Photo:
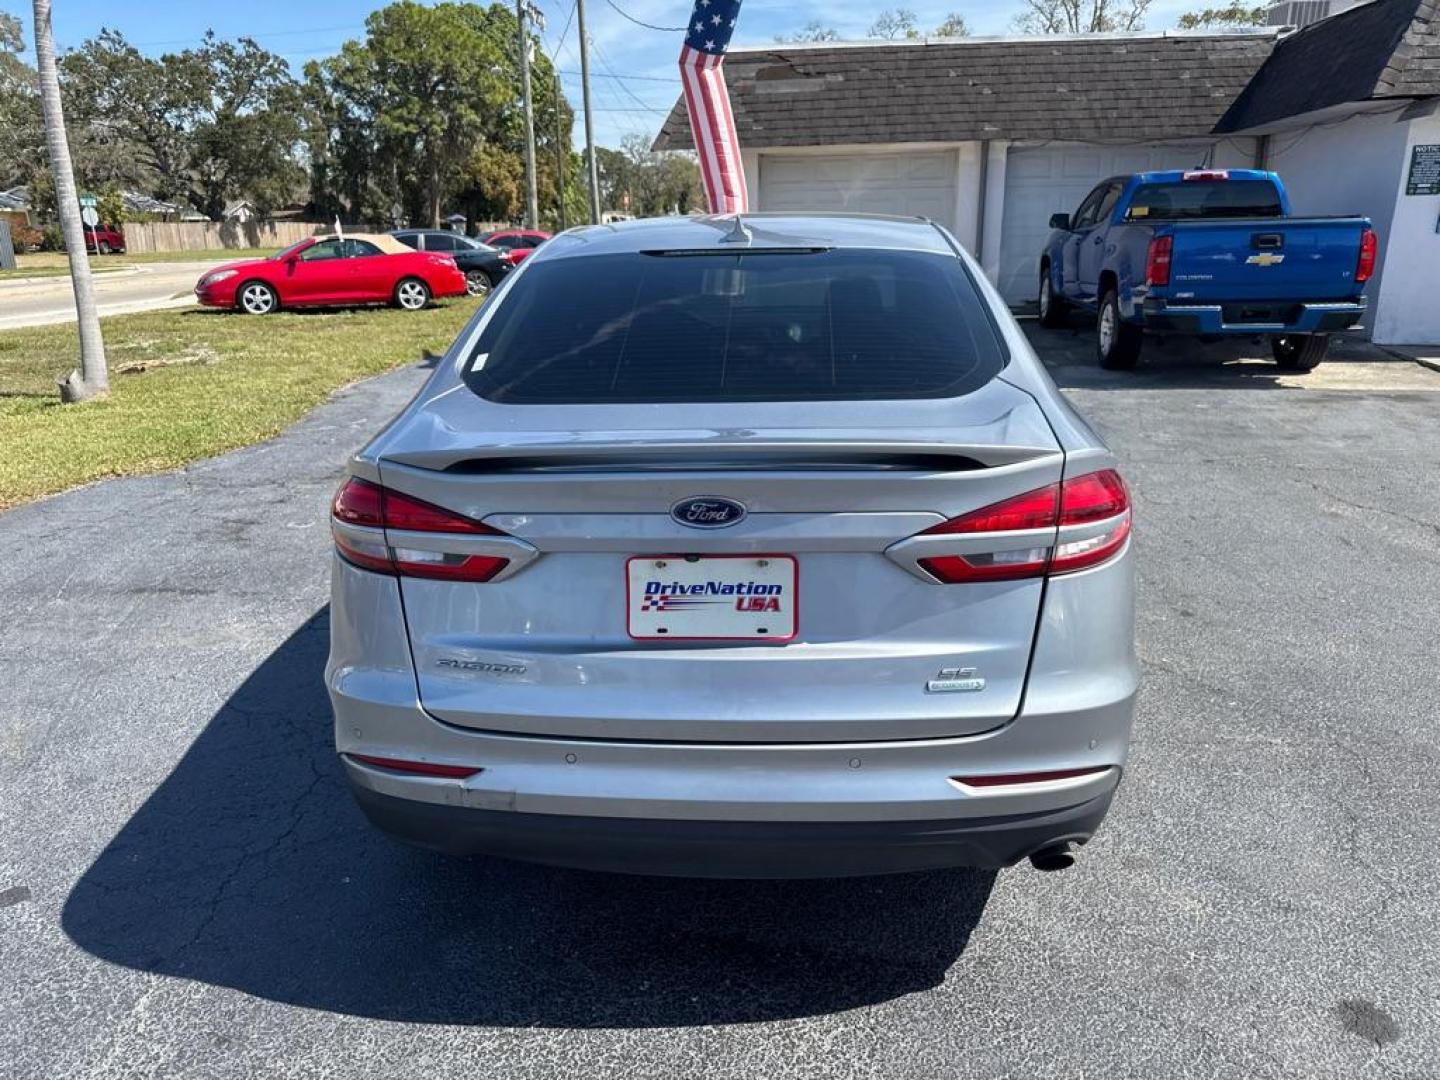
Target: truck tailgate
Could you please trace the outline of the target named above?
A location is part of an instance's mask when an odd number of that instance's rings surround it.
[[[1169,226],[1174,240],[1169,298],[1176,302],[1212,303],[1245,300],[1312,302],[1339,301],[1355,297],[1362,290],[1355,277],[1363,232],[1369,223],[1361,217],[1339,218],[1266,218],[1176,222]]]

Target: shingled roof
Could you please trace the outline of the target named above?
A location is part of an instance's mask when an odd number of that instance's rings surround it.
[[[1381,99],[1440,95],[1440,4],[1435,0],[1374,0],[1308,26],[1280,40],[1271,56],[1216,127],[1219,132],[1234,132],[1345,103]]]
[[[741,144],[746,147],[954,141],[993,139],[1141,140],[1207,135],[1271,54],[1275,31],[1248,33],[1175,33],[952,40],[854,45],[790,46],[731,52],[725,66]],[[657,150],[693,147],[682,100],[673,107],[654,144]]]

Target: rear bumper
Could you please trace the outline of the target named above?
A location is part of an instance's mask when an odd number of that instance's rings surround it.
[[[1259,303],[1253,306],[1257,314],[1245,314],[1245,304],[1225,305],[1178,304],[1161,298],[1149,298],[1143,304],[1143,324],[1146,330],[1199,335],[1241,335],[1265,333],[1305,334],[1339,332],[1360,323],[1367,310],[1366,298],[1362,296],[1353,301],[1282,304]]]
[[[1104,817],[1125,765],[1139,680],[1134,650],[1133,556],[1129,548],[1103,566],[1050,579],[1033,649],[1023,706],[1017,716],[986,732],[935,738],[829,742],[695,741],[543,735],[460,727],[440,720],[421,707],[397,580],[334,560],[327,685],[334,711],[336,745],[359,804],[376,824],[406,841],[449,852],[481,852],[534,861],[631,872],[744,877],[857,875],[949,866],[1003,866],[1055,842],[1088,840]],[[461,766],[480,770],[463,779],[418,775],[358,762],[354,755]],[[1094,769],[1080,776],[994,786],[970,784],[958,778]]]
[[[451,854],[486,854],[526,861],[604,871],[689,877],[782,878],[857,876],[960,866],[999,867],[1011,865],[1037,850],[1063,840],[1085,843],[1099,827],[1113,797],[1113,789],[1080,803],[1058,809],[962,820],[811,822],[644,819],[525,813],[432,803],[380,792],[373,786],[373,771],[345,760],[356,801],[373,824],[402,841]]]
[[[437,280],[434,284],[432,295],[436,298],[447,298],[465,295],[467,291],[465,273],[458,268],[454,275],[447,275],[443,278]]]

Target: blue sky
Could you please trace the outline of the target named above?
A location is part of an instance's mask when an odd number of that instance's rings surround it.
[[[345,39],[361,35],[366,14],[382,4],[351,0],[248,0],[243,5],[156,0],[122,7],[111,0],[54,0],[54,27],[60,48],[75,46],[105,25],[119,30],[144,51],[157,53],[186,47],[211,28],[221,37],[252,36],[266,47],[285,56],[297,71],[307,60],[332,54]],[[653,134],[680,89],[675,70],[681,35],[642,28],[625,19],[607,0],[587,0],[597,142],[614,147],[629,132]],[[776,35],[799,29],[814,18],[836,28],[843,37],[861,38],[875,15],[888,4],[881,0],[851,7],[818,0],[747,0],[737,26],[734,47],[772,43]],[[922,28],[935,27],[951,10],[963,14],[973,34],[1006,34],[1022,4],[1019,0],[904,0],[903,5],[917,12]],[[544,47],[559,59],[568,98],[579,108],[578,39],[574,23],[560,40],[572,8],[571,0],[538,0],[548,16]],[[633,17],[658,26],[684,26],[694,0],[613,0]],[[1155,0],[1147,23],[1149,29],[1171,28],[1180,12],[1206,6],[1209,0]],[[0,8],[25,18],[28,35],[29,0],[0,0]],[[577,146],[582,135],[577,122]]]

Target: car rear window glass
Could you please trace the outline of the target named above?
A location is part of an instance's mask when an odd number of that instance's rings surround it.
[[[1007,356],[976,287],[956,257],[922,252],[835,250],[818,252],[678,255],[624,254],[546,260],[526,270],[493,314],[465,367],[469,388],[489,400],[514,404],[847,400],[956,396],[975,391],[1003,369]]]
[[[1140,185],[1132,198],[1127,214],[1128,219],[1161,219],[1165,220],[1224,217],[1280,217],[1282,212],[1278,190],[1269,180],[1219,180]]]

